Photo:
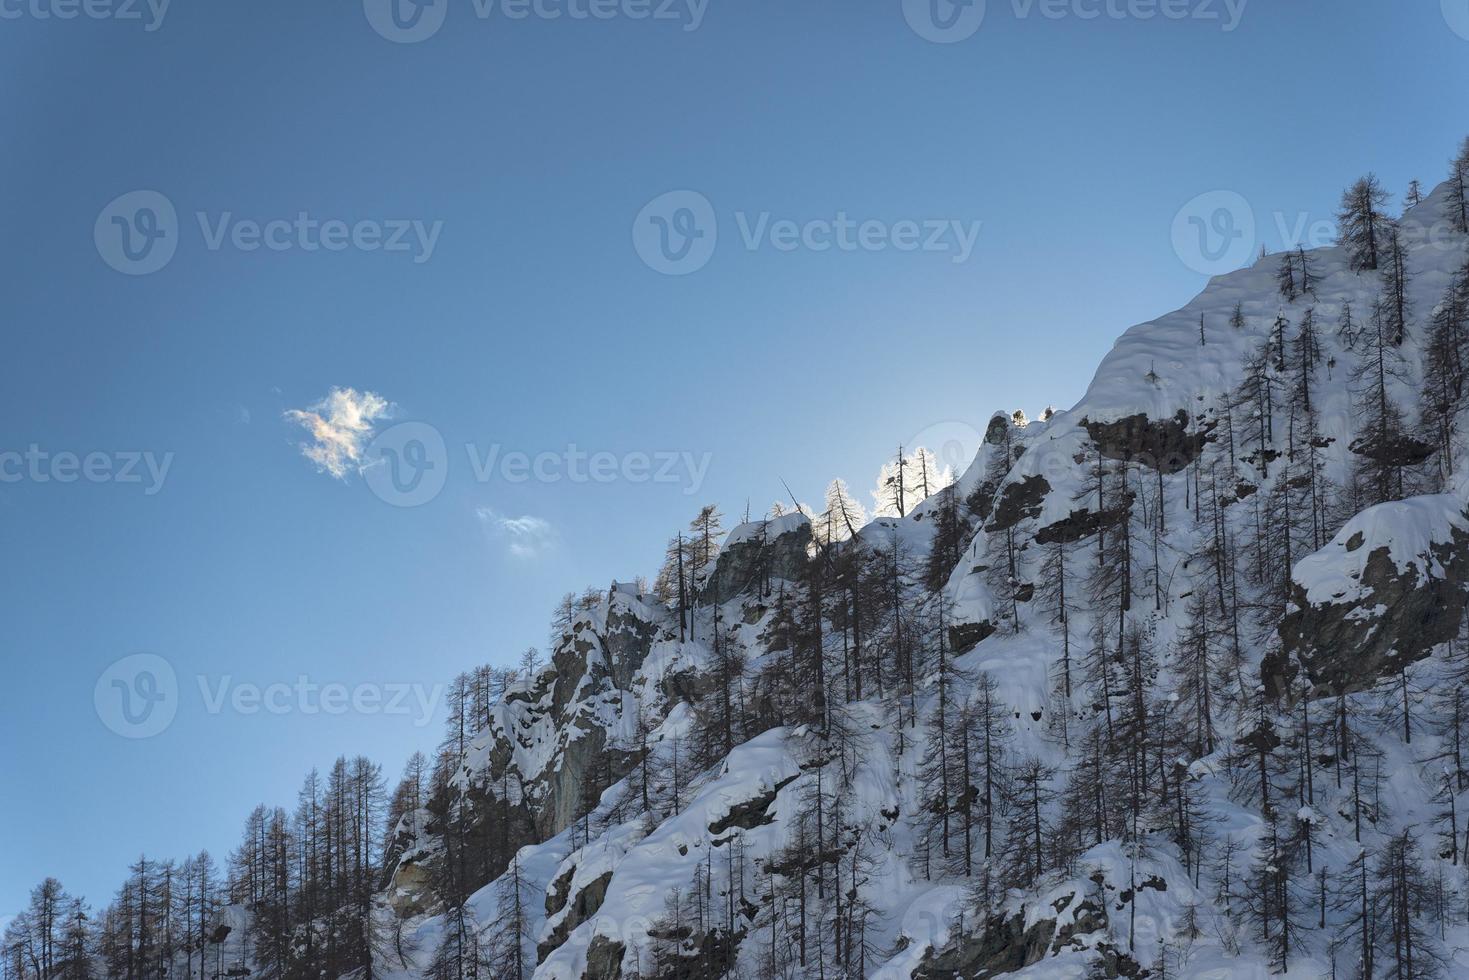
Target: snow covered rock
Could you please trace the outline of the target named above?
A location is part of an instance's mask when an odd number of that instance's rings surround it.
[[[1312,686],[1326,694],[1367,689],[1385,672],[1418,660],[1457,634],[1469,596],[1469,505],[1455,493],[1412,498],[1367,509],[1347,523],[1327,547],[1301,561],[1293,572],[1293,603],[1279,629],[1287,653],[1300,657]],[[1287,661],[1278,657],[1266,661],[1264,673],[1275,694],[1284,694],[1293,672]]]
[[[1155,420],[1144,414],[1131,415],[1111,421],[1094,421],[1087,417],[1081,422],[1105,458],[1136,463],[1167,474],[1180,472],[1200,455],[1206,441],[1206,433],[1193,430],[1187,411],[1179,410],[1173,417]]]
[[[794,513],[768,520],[740,525],[729,533],[716,561],[715,569],[704,589],[707,598],[723,602],[740,595],[760,591],[773,580],[796,581],[800,576],[812,538],[812,524],[804,514]]]

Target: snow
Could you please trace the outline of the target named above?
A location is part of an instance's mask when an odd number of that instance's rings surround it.
[[[1438,494],[1382,504],[1366,510],[1349,520],[1326,548],[1301,560],[1294,569],[1293,580],[1304,589],[1307,602],[1320,605],[1350,602],[1360,597],[1365,588],[1360,581],[1369,558],[1384,549],[1395,568],[1403,572],[1413,570],[1422,582],[1445,573],[1434,553],[1435,547],[1452,542],[1452,532],[1469,533],[1469,504],[1457,494]]]
[[[736,526],[726,536],[723,547],[727,548],[741,543],[764,540],[772,541],[785,534],[810,526],[810,519],[800,512],[793,512],[766,520],[747,523]]]

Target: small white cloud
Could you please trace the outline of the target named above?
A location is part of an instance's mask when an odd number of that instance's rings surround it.
[[[360,470],[363,452],[373,436],[373,425],[377,420],[388,417],[393,409],[391,403],[371,391],[360,393],[354,389],[333,387],[326,397],[305,409],[288,410],[284,415],[287,420],[299,424],[310,433],[312,441],[300,444],[302,455],[316,464],[319,470],[339,479],[345,479],[350,472]]]
[[[234,413],[235,420],[238,424],[249,425],[252,421],[252,413],[248,407],[241,405],[236,405]]]
[[[481,524],[493,539],[504,542],[510,554],[516,558],[531,559],[540,556],[555,546],[559,537],[553,525],[541,518],[528,515],[513,517],[502,515],[488,507],[479,507],[476,512]]]

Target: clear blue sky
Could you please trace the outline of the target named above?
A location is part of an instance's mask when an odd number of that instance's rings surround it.
[[[1182,304],[1205,282],[1174,254],[1169,227],[1184,201],[1220,188],[1245,195],[1275,248],[1272,211],[1329,219],[1341,186],[1370,167],[1396,192],[1415,176],[1436,183],[1468,125],[1469,42],[1449,28],[1437,2],[1251,1],[1233,33],[1214,21],[1026,16],[994,0],[979,31],[959,44],[930,44],[907,26],[901,0],[711,0],[700,21],[476,18],[470,0],[452,0],[438,33],[420,43],[394,44],[375,31],[357,0],[175,3],[154,32],[135,21],[38,18],[50,0],[5,0],[0,26],[3,380],[0,384],[0,451],[174,453],[160,492],[121,482],[0,482],[4,682],[0,686],[0,910],[13,910],[45,874],[101,903],[138,852],[175,857],[206,846],[222,859],[255,802],[291,804],[303,771],[343,753],[368,753],[394,778],[407,755],[439,737],[407,716],[207,713],[195,681],[427,684],[544,641],[549,610],[560,591],[655,571],[665,540],[707,499],[734,515],[782,496],[780,478],[813,503],[834,475],[865,492],[894,445],[947,422],[980,426],[993,409],[1070,404],[1120,330]],[[423,507],[388,507],[356,475],[334,480],[300,454],[304,430],[283,414],[315,404],[335,386],[379,393],[401,418],[431,423],[450,448],[447,486]],[[533,453],[564,449],[712,454],[697,496],[678,485],[478,482],[464,455],[465,442]],[[429,261],[404,252],[209,249],[195,214],[208,218],[442,221]],[[770,219],[983,222],[969,261],[927,252],[745,249],[737,221]],[[99,721],[92,692],[107,665],[137,651],[166,657],[183,685],[176,721],[154,739],[124,740]],[[649,201],[676,189],[704,194],[719,221],[718,248],[705,268],[678,278],[651,271],[633,247],[633,220]],[[161,192],[177,210],[176,255],[153,275],[121,275],[100,258],[93,227],[109,201],[140,188]]]

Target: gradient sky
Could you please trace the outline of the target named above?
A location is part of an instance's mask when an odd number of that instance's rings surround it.
[[[1329,220],[1341,186],[1371,168],[1397,193],[1415,176],[1434,184],[1469,125],[1469,1],[1252,0],[1232,33],[1217,21],[1027,15],[994,0],[974,37],[941,46],[909,29],[900,0],[710,0],[701,21],[476,18],[470,0],[450,0],[442,27],[422,43],[392,43],[374,30],[360,0],[174,3],[156,31],[136,21],[40,18],[50,0],[0,2],[0,117],[1,451],[174,454],[160,492],[119,482],[0,482],[4,682],[0,682],[0,911],[14,910],[48,873],[95,902],[106,901],[138,852],[177,857],[206,846],[223,859],[255,802],[290,805],[304,770],[359,751],[380,760],[393,780],[408,754],[437,742],[440,718],[421,728],[412,716],[208,713],[194,681],[437,684],[479,661],[509,663],[526,644],[543,644],[551,605],[562,591],[655,572],[666,539],[708,499],[734,517],[793,491],[813,503],[835,475],[865,493],[893,446],[980,427],[993,410],[1071,404],[1122,329],[1182,305],[1206,281],[1175,254],[1170,227],[1185,201],[1222,188],[1245,196],[1270,247],[1282,245],[1272,214]],[[389,507],[355,473],[336,480],[301,455],[305,430],[284,413],[316,405],[334,386],[378,393],[401,419],[431,424],[449,447],[447,486],[423,507]],[[194,215],[208,218],[442,221],[433,254],[208,248]],[[464,444],[513,451],[689,452],[711,461],[702,485],[476,480]],[[974,254],[745,249],[736,221],[779,220],[981,221]],[[151,740],[121,739],[99,720],[92,692],[110,663],[142,651],[166,658],[182,684],[176,721]],[[633,221],[650,201],[676,189],[704,194],[720,222],[718,248],[705,268],[676,278],[650,270],[633,247]],[[153,275],[125,276],[103,262],[92,233],[109,201],[140,188],[162,192],[180,215],[174,259]]]

